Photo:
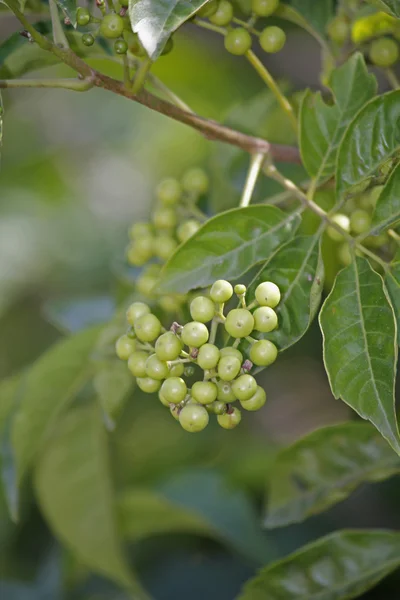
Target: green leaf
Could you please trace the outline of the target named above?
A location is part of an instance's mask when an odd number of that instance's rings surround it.
[[[400,149],[400,91],[396,90],[377,97],[365,105],[359,112],[350,124],[345,133],[338,152],[336,175],[337,194],[340,198],[353,187],[363,183],[374,175],[381,165]]]
[[[377,88],[377,82],[373,75],[369,74],[362,54],[356,52],[350,59],[339,68],[334,70],[331,76],[330,85],[335,100],[335,104],[325,104],[320,92],[313,94],[309,91],[305,94],[300,111],[300,146],[302,158],[307,171],[318,183],[334,175],[338,147],[345,131],[351,120],[365,103],[375,96]]]
[[[107,435],[102,422],[100,411],[97,405],[75,407],[68,411],[52,430],[52,434],[43,448],[35,469],[35,488],[38,500],[44,515],[57,537],[74,552],[79,559],[91,569],[108,577],[125,587],[131,587],[132,579],[122,554],[121,543],[118,537],[114,512],[113,493],[108,454]]]
[[[379,196],[374,212],[371,226],[374,233],[378,233],[384,229],[388,228],[396,222],[400,220],[400,164],[398,164],[392,172],[389,178]]]
[[[400,453],[399,435],[394,405],[394,388],[397,358],[396,331],[396,322],[382,279],[370,266],[366,259],[357,257],[349,266],[339,272],[332,290],[325,302],[320,314],[320,323],[324,341],[324,360],[333,394],[336,398],[340,397],[362,417],[372,422],[397,453]]]
[[[255,289],[260,282],[269,280],[275,282],[280,288],[282,299],[276,310],[279,321],[279,328],[266,336],[259,335],[258,338],[266,337],[275,343],[281,351],[296,343],[307,331],[315,315],[320,303],[324,278],[324,267],[321,255],[320,244],[320,231],[312,236],[297,236],[279,249],[257,274],[249,286],[249,298],[253,299]]]
[[[61,412],[67,403],[73,399],[76,394],[90,378],[93,368],[90,361],[90,357],[99,334],[99,328],[93,328],[61,341],[51,348],[31,367],[24,382],[24,392],[18,412],[14,420],[12,435],[12,441],[17,466],[18,482],[21,482]]]
[[[76,27],[76,22],[77,4],[76,0],[56,0],[56,2],[59,7],[66,17],[68,17],[74,27]]]
[[[256,205],[244,208],[233,209],[218,215],[205,223],[188,241],[181,245],[165,266],[161,274],[161,280],[158,288],[158,292],[177,292],[183,293],[194,288],[205,287],[220,278],[235,280],[256,264],[268,258],[275,249],[292,237],[300,222],[299,214],[286,214],[274,206]]]
[[[267,528],[279,527],[298,522],[323,511],[343,500],[364,482],[373,482],[385,479],[400,471],[400,459],[392,450],[375,428],[364,422],[349,422],[321,428],[304,437],[279,453],[269,475],[268,482],[268,510],[265,524]]]
[[[133,31],[137,33],[142,44],[151,60],[156,60],[161,54],[171,34],[190,18],[205,4],[207,0],[129,0],[129,11],[130,19]]]
[[[3,121],[4,109],[3,105],[2,96],[0,92],[0,150],[2,146],[3,134]],[[1,151],[0,153],[0,159],[1,157]]]
[[[334,4],[333,0],[318,0],[318,3],[313,0],[290,0],[289,3],[293,10],[297,12],[308,26],[307,28],[311,26],[322,38],[326,37],[326,31],[327,25],[334,15]],[[282,8],[286,8],[286,6],[282,4]],[[303,26],[302,22],[297,24]]]
[[[400,18],[400,0],[367,0],[369,3],[393,16]]]
[[[400,564],[400,533],[381,530],[350,531],[343,530],[334,533],[305,546],[289,556],[262,569],[256,577],[245,584],[243,592],[239,595],[238,600],[348,600],[359,596],[365,591],[371,588]]]
[[[120,361],[108,361],[101,365],[93,380],[93,384],[101,407],[103,412],[105,424],[110,431],[115,430],[116,422],[122,411],[133,387],[134,379],[131,373],[127,368],[126,364]]]
[[[394,259],[389,266],[389,270],[386,272],[385,281],[388,293],[394,309],[394,313],[397,320],[397,339],[399,347],[400,345],[400,249],[399,249]]]

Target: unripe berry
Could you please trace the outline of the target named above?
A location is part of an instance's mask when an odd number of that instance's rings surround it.
[[[273,343],[268,340],[261,340],[254,343],[251,347],[249,355],[251,360],[255,365],[260,366],[268,366],[274,362],[277,357],[278,351],[276,347]]]
[[[220,358],[220,352],[218,348],[213,344],[205,343],[200,349],[197,358],[197,362],[200,367],[204,370],[208,370],[216,368],[217,365]]]
[[[328,35],[332,41],[340,45],[342,45],[349,39],[350,35],[351,28],[349,23],[347,19],[340,16],[336,16],[329,24],[327,30]]]
[[[147,360],[146,365],[146,372],[147,376],[157,380],[162,380],[167,378],[169,374],[168,366],[166,362],[159,359],[156,354],[152,354]]]
[[[252,44],[252,40],[251,36],[247,30],[243,28],[238,28],[230,31],[225,35],[224,41],[225,49],[230,53],[237,56],[245,54],[250,49]]]
[[[397,44],[394,40],[387,38],[381,38],[375,40],[371,43],[369,55],[372,62],[374,64],[381,67],[389,67],[396,63],[399,57],[399,49]]]
[[[176,235],[180,243],[184,242],[197,232],[201,225],[201,223],[193,219],[191,219],[182,223],[178,228],[176,232]]]
[[[232,402],[233,402],[237,399],[233,391],[230,383],[226,381],[218,381],[217,384],[218,391],[217,396],[217,400],[222,402],[226,404]]]
[[[240,402],[243,409],[250,411],[256,411],[263,407],[266,401],[266,393],[264,389],[258,386],[253,396],[247,400]]]
[[[349,244],[347,243],[343,243],[338,247],[337,251],[337,255],[340,261],[343,265],[348,266],[352,261],[352,255]]]
[[[135,321],[140,317],[151,312],[150,307],[146,304],[142,302],[133,302],[129,307],[126,313],[127,322],[134,326]]]
[[[232,390],[238,400],[243,401],[249,400],[255,393],[257,389],[257,383],[253,376],[248,374],[244,374],[237,378],[232,384]]]
[[[167,296],[162,296],[158,298],[158,303],[161,309],[167,312],[172,313],[176,313],[181,306],[182,302],[179,296],[175,296],[165,295]]]
[[[93,35],[89,33],[86,33],[82,35],[82,42],[84,45],[89,47],[93,45],[95,41],[95,39]]]
[[[198,321],[202,323],[206,323],[212,320],[215,314],[215,306],[213,301],[209,298],[205,296],[198,296],[191,301],[190,308],[190,313],[193,320]]]
[[[128,49],[128,45],[126,41],[122,39],[117,39],[114,45],[114,49],[116,53],[117,54],[122,55],[127,53]]]
[[[165,207],[165,208],[161,207],[154,211],[153,216],[153,220],[154,226],[158,229],[171,229],[175,227],[177,222],[177,217],[175,212],[173,209]]]
[[[135,350],[136,346],[136,341],[130,338],[126,335],[122,335],[117,341],[115,347],[117,356],[122,360],[128,360],[129,358]]]
[[[184,364],[182,363],[177,363],[175,364],[170,366],[170,369],[169,378],[174,377],[181,377],[184,373]]]
[[[234,13],[233,6],[228,0],[220,0],[218,8],[216,12],[209,18],[210,22],[218,26],[227,26],[231,22]]]
[[[228,346],[221,349],[220,352],[221,357],[229,356],[233,356],[239,359],[239,360],[242,365],[243,361],[243,356],[241,352],[236,348],[233,348],[232,346]]]
[[[337,213],[339,214],[334,215],[331,220],[340,226],[344,230],[349,233],[350,229],[350,220],[348,216],[343,214]],[[333,240],[338,242],[343,241],[343,235],[339,231],[331,226],[327,228],[327,233],[329,237]]]
[[[155,344],[155,352],[157,356],[160,360],[167,361],[172,361],[176,360],[179,356],[183,348],[183,345],[181,341],[173,332],[169,331],[161,335],[157,340]]]
[[[157,282],[157,277],[151,275],[145,272],[138,277],[136,281],[136,288],[139,293],[147,297],[151,297],[153,294],[153,290]]]
[[[227,316],[224,324],[226,330],[228,334],[235,338],[243,338],[249,336],[252,332],[254,328],[255,323],[253,315],[246,309],[240,308],[238,309],[234,309],[229,312]]]
[[[226,411],[226,403],[225,403],[221,401],[217,400],[212,403],[207,405],[206,406],[207,411],[212,414],[219,415],[224,414]]]
[[[158,392],[161,386],[161,381],[159,380],[153,379],[149,377],[144,377],[142,378],[138,378],[137,377],[136,382],[138,386],[143,392],[148,393],[153,393]]]
[[[210,0],[204,5],[203,5],[197,13],[198,16],[202,18],[208,18],[213,15],[217,11],[219,2],[217,1],[219,0]]]
[[[185,191],[191,193],[198,195],[203,195],[208,191],[209,185],[209,180],[207,175],[203,169],[199,168],[193,168],[184,173],[182,180],[182,186]]]
[[[243,296],[246,292],[246,286],[242,284],[237,284],[236,286],[235,284],[234,290],[235,294],[239,296]]]
[[[76,14],[76,20],[78,25],[81,26],[86,26],[90,21],[90,14],[88,9],[87,8],[79,7]]]
[[[198,348],[207,342],[209,337],[209,332],[206,326],[202,323],[195,321],[193,321],[186,324],[182,329],[181,338],[184,344],[188,346]]]
[[[134,352],[129,358],[128,363],[128,368],[132,374],[136,377],[146,377],[146,364],[149,354],[143,351]]]
[[[130,265],[139,267],[144,265],[146,263],[152,258],[153,254],[153,237],[141,237],[136,239],[128,245],[126,253],[127,260]]]
[[[146,314],[137,319],[134,325],[134,329],[137,336],[140,341],[147,342],[151,342],[159,336],[161,332],[161,323],[155,315],[151,314]]]
[[[279,288],[275,283],[271,282],[263,282],[256,287],[255,293],[255,297],[257,301],[260,306],[267,306],[271,308],[275,308],[280,302],[281,296]]]
[[[219,378],[224,381],[231,381],[236,378],[239,372],[241,367],[241,363],[237,357],[231,356],[223,356],[219,361],[217,370]]]
[[[178,404],[184,400],[187,394],[187,387],[185,382],[182,378],[178,377],[170,377],[163,382],[160,392],[168,403]]]
[[[252,10],[254,14],[260,17],[267,17],[271,15],[275,12],[279,5],[279,0],[252,0]]]
[[[201,431],[208,425],[209,419],[208,412],[203,406],[194,404],[188,404],[179,412],[179,421],[183,429],[189,432],[197,432]]]
[[[181,197],[182,193],[182,189],[179,181],[173,178],[169,178],[163,180],[158,184],[156,192],[157,198],[163,206],[170,207],[176,205],[179,201]]]
[[[278,320],[276,312],[272,308],[265,306],[261,306],[255,310],[253,314],[254,320],[254,328],[258,331],[264,333],[268,333],[272,331],[276,328],[278,324]]]
[[[118,15],[113,13],[109,13],[103,17],[103,19],[100,25],[100,31],[103,36],[110,39],[117,38],[122,34],[124,27],[124,22],[122,18]]]
[[[217,420],[220,426],[225,429],[232,429],[236,427],[240,423],[241,419],[241,413],[239,409],[232,407],[230,411],[223,414],[217,416]]]
[[[153,244],[153,249],[154,255],[163,261],[167,261],[172,255],[175,251],[178,245],[175,239],[170,236],[166,235],[160,235],[155,238]]]
[[[350,216],[350,227],[352,232],[357,235],[367,232],[371,226],[371,218],[368,212],[361,209],[356,209]]]
[[[129,231],[129,235],[131,239],[135,239],[141,237],[152,237],[153,233],[153,227],[151,223],[143,222],[137,222],[132,225]]]
[[[286,36],[284,31],[280,27],[274,26],[269,26],[261,32],[259,40],[261,47],[265,52],[270,53],[276,53],[280,51],[284,46],[286,41]]]
[[[233,294],[233,287],[228,281],[224,280],[218,280],[211,286],[210,293],[210,297],[214,302],[219,303],[224,303],[230,300]]]
[[[208,381],[199,381],[194,383],[191,389],[191,394],[193,399],[197,402],[204,405],[209,404],[215,401],[217,397],[218,390],[216,384],[212,382]]]

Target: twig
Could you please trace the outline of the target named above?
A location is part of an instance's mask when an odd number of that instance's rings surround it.
[[[89,90],[93,87],[93,82],[88,79],[75,79],[72,78],[68,79],[26,79],[4,80],[0,80],[0,88],[61,88],[81,92]]]
[[[241,199],[240,204],[241,207],[245,207],[249,205],[252,197],[259,173],[265,158],[265,154],[261,153],[255,153],[251,158],[250,162],[250,166],[245,184],[243,190]]]

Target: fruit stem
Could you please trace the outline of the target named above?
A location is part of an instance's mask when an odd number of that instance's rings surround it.
[[[392,69],[389,68],[384,70],[388,81],[394,90],[396,90],[400,89],[400,82],[395,73]]]
[[[254,338],[250,336],[248,336],[245,338],[251,345],[257,342],[258,341]]]
[[[55,0],[49,0],[49,5],[53,36],[54,44],[60,48],[68,49],[69,45],[62,26],[59,15],[59,10]]]
[[[65,79],[24,79],[0,80],[0,89],[5,88],[61,88],[76,91],[87,91],[93,87],[93,83],[88,79],[82,79],[82,80],[71,78]]]
[[[250,203],[260,171],[265,157],[264,153],[259,152],[252,155],[250,161],[250,165],[240,201],[240,207],[247,207]]]
[[[244,21],[238,18],[234,17],[232,20],[232,22],[246,29],[251,33],[257,36],[260,36],[260,32],[256,29],[254,27],[254,23],[251,19],[248,21]]]
[[[214,344],[215,342],[219,321],[218,317],[214,316],[214,317],[212,320],[210,332],[209,341],[210,344]]]
[[[227,32],[226,28],[220,27],[209,22],[198,18],[195,18],[193,22],[195,24],[199,26],[217,33],[221,34],[225,36]]]
[[[400,245],[400,235],[397,234],[393,229],[389,229],[388,231],[388,235],[394,239],[397,244]]]
[[[134,95],[137,95],[142,89],[145,83],[147,75],[152,65],[152,61],[147,57],[140,65],[135,75],[133,83],[131,90]]]
[[[236,338],[232,345],[232,347],[236,349],[239,345],[241,341],[241,338]]]

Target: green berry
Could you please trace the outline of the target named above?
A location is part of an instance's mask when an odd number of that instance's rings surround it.
[[[161,389],[159,391],[158,396],[160,401],[165,407],[170,408],[171,404],[166,398],[163,393],[162,390],[162,386]]]
[[[134,326],[135,321],[140,317],[151,312],[150,307],[146,304],[142,302],[133,302],[129,307],[126,313],[127,322]]]
[[[279,5],[279,0],[252,0],[252,10],[254,14],[260,17],[267,17],[273,14],[277,9]]]
[[[89,46],[88,47],[93,45],[95,41],[95,39],[93,35],[89,33],[86,33],[82,35],[82,42],[85,46]]]
[[[196,370],[194,366],[193,365],[189,365],[184,368],[184,373],[185,377],[190,378],[194,376]]]
[[[153,227],[151,223],[143,222],[137,222],[132,225],[129,231],[129,235],[131,239],[142,237],[152,237],[153,233]]]
[[[177,363],[172,365],[171,364],[170,369],[169,378],[174,377],[181,377],[184,373],[185,368],[183,363]]]
[[[219,361],[217,370],[219,378],[224,381],[231,381],[237,377],[241,368],[241,362],[237,357],[233,356],[223,356]]]
[[[246,286],[242,284],[238,284],[234,286],[234,291],[236,295],[241,296],[245,295],[246,291]]]
[[[213,15],[217,11],[219,2],[219,0],[209,0],[205,5],[201,7],[199,11],[197,13],[198,16],[202,18],[208,18]]]
[[[371,217],[367,211],[360,209],[356,209],[350,216],[350,228],[352,232],[357,235],[367,232],[371,226]]]
[[[167,296],[162,296],[158,298],[158,303],[161,309],[167,312],[173,313],[177,312],[180,308],[182,303],[179,296],[175,296],[165,295]]]
[[[160,392],[168,403],[178,404],[184,400],[187,394],[187,387],[185,382],[182,378],[178,377],[170,377],[163,382]]]
[[[209,185],[209,179],[207,175],[203,169],[199,168],[193,168],[184,173],[182,180],[182,187],[186,192],[191,193],[198,195],[203,195],[208,191]]]
[[[258,386],[253,396],[249,398],[249,399],[245,401],[241,401],[241,405],[243,409],[250,411],[256,411],[262,408],[266,401],[266,393],[264,389]]]
[[[159,336],[161,332],[161,324],[159,320],[155,315],[151,314],[145,314],[136,320],[134,327],[135,332],[139,340],[143,342],[151,342]]]
[[[343,17],[337,16],[329,24],[327,30],[328,35],[332,41],[340,45],[342,45],[347,41],[350,36],[351,28],[347,19]]]
[[[177,237],[180,243],[184,242],[197,232],[201,225],[201,223],[193,219],[191,219],[182,223],[178,228],[176,232]]]
[[[170,408],[170,413],[173,417],[175,420],[179,421],[179,415],[181,411],[180,407],[173,405],[171,405]]]
[[[281,296],[279,288],[275,283],[266,281],[258,285],[255,291],[255,297],[257,301],[260,306],[267,306],[271,308],[275,308],[280,302]]]
[[[146,377],[146,364],[149,354],[143,351],[133,352],[129,358],[128,363],[128,368],[132,374],[136,377]]]
[[[184,344],[190,347],[200,348],[204,344],[208,341],[209,336],[209,332],[206,326],[202,323],[195,321],[193,321],[186,324],[182,329],[181,338]]]
[[[236,427],[240,423],[241,419],[241,414],[240,410],[233,406],[230,411],[223,414],[217,416],[217,420],[220,426],[225,429],[232,429]]]
[[[199,322],[204,323],[208,322],[212,320],[215,314],[215,305],[213,301],[209,298],[205,296],[198,296],[191,301],[190,308],[190,312],[192,319]]]
[[[117,341],[115,347],[117,356],[122,360],[128,360],[129,358],[135,350],[136,346],[136,341],[130,338],[126,335],[122,335]]]
[[[158,392],[161,386],[161,381],[148,377],[143,377],[141,378],[137,378],[136,381],[138,386],[143,392],[148,393],[153,393]]]
[[[338,247],[337,251],[337,255],[340,261],[343,265],[348,266],[352,261],[352,255],[349,244],[347,243],[343,243]]]
[[[396,63],[399,57],[399,49],[397,44],[394,40],[387,38],[381,38],[374,40],[371,44],[369,54],[372,63],[378,66],[383,67],[389,67]]]
[[[156,192],[157,198],[160,202],[160,203],[166,207],[170,207],[176,205],[180,201],[182,193],[182,189],[179,181],[173,178],[169,178],[163,180],[158,184]]]
[[[226,411],[226,403],[225,403],[221,401],[217,400],[212,403],[207,405],[206,406],[207,411],[212,414],[219,415],[224,414]]]
[[[237,309],[234,309],[229,312],[227,316],[224,324],[226,330],[229,335],[235,338],[243,338],[249,336],[252,332],[255,324],[253,315],[246,309],[241,308]]]
[[[166,362],[159,359],[156,354],[152,354],[147,360],[146,365],[146,372],[147,376],[157,380],[162,380],[167,378],[169,374],[168,366]]]
[[[200,367],[204,370],[214,369],[217,365],[220,358],[220,352],[217,346],[213,344],[207,343],[200,347],[197,358],[197,362]]]
[[[142,273],[136,281],[136,287],[137,291],[147,297],[151,297],[153,295],[152,292],[154,288],[157,283],[157,278],[147,273]]]
[[[350,220],[348,216],[343,214],[338,213],[333,216],[331,220],[341,227],[341,228],[347,232],[351,231],[350,230]],[[333,240],[338,242],[343,241],[343,235],[339,231],[331,226],[327,228],[327,233],[329,237]]]
[[[274,362],[277,357],[278,351],[276,347],[273,343],[268,340],[261,340],[254,343],[251,347],[249,354],[251,362],[258,366],[268,366]]]
[[[133,266],[142,266],[152,258],[153,254],[153,249],[154,241],[152,237],[148,236],[144,236],[137,238],[129,244],[127,251],[127,259],[129,263]]]
[[[173,209],[166,207],[162,207],[155,210],[153,214],[153,220],[154,226],[158,229],[173,229],[176,225],[177,221],[177,217],[175,212]]]
[[[132,339],[136,340],[136,334],[135,334],[133,326],[129,326],[126,332],[126,335],[131,339]]]
[[[194,404],[188,404],[180,411],[179,416],[179,421],[183,429],[189,432],[198,432],[203,430],[208,424],[209,420],[209,416],[207,410],[203,406]]]
[[[163,334],[158,338],[155,344],[155,352],[157,356],[160,360],[167,361],[172,361],[176,360],[179,356],[183,348],[182,342],[180,340],[172,331]]]
[[[257,383],[253,376],[248,374],[244,374],[237,378],[232,384],[232,390],[238,400],[243,401],[249,400],[255,393],[257,389]]]
[[[265,52],[270,53],[276,53],[280,51],[284,46],[286,41],[286,34],[280,27],[274,26],[267,27],[261,32],[259,40],[261,47]]]
[[[251,36],[247,30],[243,28],[238,28],[230,31],[225,35],[224,41],[225,49],[230,53],[237,56],[245,54],[250,49],[252,44],[252,40]]]
[[[153,245],[153,249],[154,255],[163,261],[167,261],[172,255],[175,251],[178,245],[175,239],[170,236],[166,235],[160,235],[154,239]]]
[[[217,397],[218,389],[215,383],[208,381],[199,381],[194,383],[191,389],[191,394],[193,399],[197,402],[204,405],[209,404],[215,401]]]
[[[367,237],[363,240],[363,244],[368,247],[379,249],[386,245],[389,241],[388,235],[386,233],[382,233],[378,235],[371,235]]]
[[[76,20],[78,25],[81,26],[86,26],[90,21],[90,14],[88,9],[87,8],[79,7],[76,14]]]
[[[268,333],[272,331],[276,328],[278,324],[278,320],[276,312],[272,308],[265,306],[261,306],[254,311],[253,315],[255,324],[254,327],[257,331],[264,333]]]
[[[216,12],[209,18],[210,22],[218,26],[227,26],[232,20],[234,12],[232,3],[227,0],[220,0],[218,8]]]
[[[226,381],[218,381],[217,384],[218,391],[217,396],[217,400],[222,402],[225,404],[233,402],[237,399],[233,391],[230,383]]]
[[[230,300],[233,294],[233,287],[228,281],[224,280],[217,280],[212,284],[210,291],[210,296],[211,300],[217,303],[224,303]]]
[[[230,347],[232,346],[228,346],[221,349],[220,352],[221,357],[232,356],[237,357],[242,365],[243,362],[243,356],[241,352],[236,348]]]
[[[112,39],[120,37],[123,31],[124,27],[124,21],[118,14],[111,13],[104,16],[102,21],[100,25],[100,33],[106,38]]]
[[[122,55],[127,53],[128,49],[128,45],[126,41],[122,39],[119,39],[118,41],[117,39],[114,45],[114,49],[116,53],[117,54]]]

